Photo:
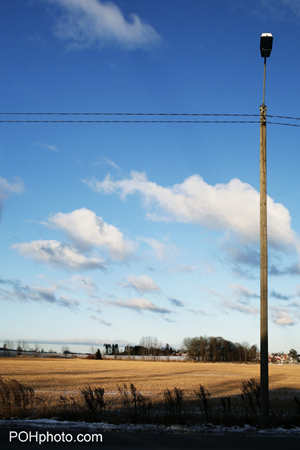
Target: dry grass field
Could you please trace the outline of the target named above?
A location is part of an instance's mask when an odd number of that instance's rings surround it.
[[[217,363],[180,362],[101,360],[42,358],[18,358],[0,358],[0,376],[4,378],[12,378],[35,389],[39,393],[49,394],[53,396],[64,394],[76,395],[80,388],[87,385],[104,388],[106,394],[113,394],[117,392],[117,385],[133,383],[142,394],[153,397],[160,397],[165,389],[179,388],[183,390],[186,398],[191,397],[200,384],[211,393],[212,397],[239,395],[242,381],[252,378],[259,379],[260,369],[259,365],[249,365]],[[291,390],[298,395],[300,391],[300,365],[269,365],[270,387],[272,393],[283,394]]]
[[[188,424],[210,423],[233,426],[249,424],[260,426],[260,390],[259,386],[260,366],[239,364],[126,360],[104,360],[20,357],[9,358],[1,357],[0,362],[0,418],[23,417],[39,418],[52,417],[68,420],[107,421],[111,423],[159,423],[168,424],[177,423]],[[274,427],[282,426],[287,427],[300,426],[300,365],[275,365],[269,366],[270,382],[270,419]]]

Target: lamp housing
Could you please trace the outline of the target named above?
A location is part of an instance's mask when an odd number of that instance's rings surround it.
[[[261,56],[265,58],[265,57],[269,57],[271,53],[273,40],[273,37],[271,33],[263,33],[261,36],[260,42],[260,46]]]

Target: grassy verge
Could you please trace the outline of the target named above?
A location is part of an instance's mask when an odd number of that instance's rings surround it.
[[[46,394],[36,393],[34,389],[13,379],[6,379],[0,378],[0,419],[23,418],[55,418],[60,420],[83,421],[95,422],[99,421],[117,424],[125,423],[180,424],[190,425],[199,424],[209,424],[228,426],[243,426],[247,424],[254,426],[260,426],[260,385],[254,378],[242,382],[239,395],[230,396],[214,397],[200,384],[192,396],[186,397],[184,390],[177,387],[164,390],[159,397],[154,398],[144,395],[132,384],[117,385],[116,394],[105,393],[105,389],[101,387],[82,386],[76,395],[65,394],[57,397]],[[272,427],[283,427],[288,428],[300,426],[300,399],[289,391],[282,394],[270,396],[270,421]]]

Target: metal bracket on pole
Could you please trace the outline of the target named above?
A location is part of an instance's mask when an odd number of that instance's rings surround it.
[[[265,104],[263,103],[260,107],[260,121],[261,125],[266,125],[267,108]]]

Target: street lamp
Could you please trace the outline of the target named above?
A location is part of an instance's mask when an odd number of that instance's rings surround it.
[[[272,49],[273,37],[271,33],[262,33],[260,41],[260,47],[261,55],[264,59],[263,103],[260,107],[260,350],[261,354],[260,363],[261,389],[261,428],[268,428],[269,424],[269,397],[268,362],[268,259],[267,236],[267,193],[266,170],[266,114],[267,108],[265,104],[265,89],[266,67],[266,58],[269,57]]]

